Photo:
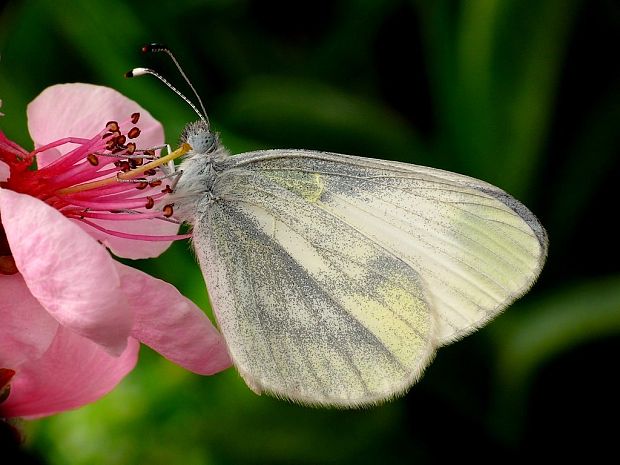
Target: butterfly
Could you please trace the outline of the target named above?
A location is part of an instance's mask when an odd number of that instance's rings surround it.
[[[176,215],[193,226],[193,244],[216,318],[236,368],[251,389],[307,405],[353,407],[379,403],[403,393],[415,383],[440,347],[465,336],[482,326],[530,289],[540,273],[547,255],[548,241],[544,227],[526,207],[501,189],[473,178],[441,170],[399,162],[307,150],[263,150],[231,156],[211,130],[207,119],[196,110],[202,120],[187,126],[180,140],[192,147],[180,165],[181,173],[173,195]],[[146,72],[135,68],[134,75]]]
[[[377,403],[406,391],[419,377],[438,347],[467,335],[491,319],[529,289],[541,271],[547,252],[547,234],[535,216],[518,201],[494,186],[472,178],[440,170],[391,161],[304,150],[265,150],[231,156],[205,124],[201,122],[189,125],[181,139],[193,148],[179,167],[183,173],[176,187],[174,200],[177,214],[193,226],[193,243],[216,317],[234,362],[244,380],[254,390],[303,403],[346,407]]]

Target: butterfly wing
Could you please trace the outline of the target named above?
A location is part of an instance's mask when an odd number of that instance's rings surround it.
[[[239,372],[253,389],[305,403],[350,406],[379,402],[408,389],[428,363],[436,347],[474,330],[528,290],[540,271],[546,255],[546,234],[536,219],[524,206],[497,188],[468,177],[414,165],[318,152],[277,150],[234,156],[230,166],[217,178],[213,191],[216,201],[205,199],[195,223],[194,235],[197,252],[218,321]]]

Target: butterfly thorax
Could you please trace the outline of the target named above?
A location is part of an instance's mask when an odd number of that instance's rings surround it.
[[[186,222],[193,224],[195,215],[198,209],[198,204],[204,204],[203,200],[210,197],[215,200],[213,192],[215,182],[220,173],[224,170],[230,155],[228,151],[220,144],[218,135],[210,130],[207,123],[203,121],[197,121],[186,126],[180,138],[181,143],[188,143],[193,148],[185,156],[179,168],[182,173],[173,194],[176,216]]]

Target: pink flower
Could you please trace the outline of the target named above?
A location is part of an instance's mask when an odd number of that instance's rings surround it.
[[[162,253],[177,236],[178,222],[171,221],[172,207],[166,203],[172,181],[148,148],[163,145],[163,127],[138,105],[112,89],[84,84],[65,84],[48,88],[28,106],[28,128],[37,148],[29,153],[0,133],[0,368],[0,413],[0,417],[41,416],[81,406],[107,393],[135,366],[140,340],[172,361],[199,374],[213,374],[231,365],[224,341],[202,311],[170,285],[113,260],[103,244],[119,256],[130,258],[154,257]],[[36,155],[38,170],[29,169]]]

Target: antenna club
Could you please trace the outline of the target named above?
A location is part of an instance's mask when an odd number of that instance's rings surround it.
[[[156,43],[149,43],[151,44],[147,44],[143,45],[141,49],[142,53],[151,53],[164,51],[168,51],[169,49],[168,47],[162,44]]]
[[[148,74],[152,74],[151,70],[147,68],[142,68],[138,67],[131,70],[125,73],[125,77],[130,78],[141,76]]]
[[[143,46],[141,50],[145,53],[152,52],[164,52],[170,57],[185,81],[189,86],[198,100],[203,113],[202,114],[193,103],[162,76],[158,73],[148,68],[135,68],[126,73],[126,77],[134,77],[146,74],[151,74],[162,82],[185,101],[195,112],[206,126],[208,128],[209,124],[204,105],[199,95],[180,65],[174,55],[169,48],[164,45],[156,43],[151,43]]]

